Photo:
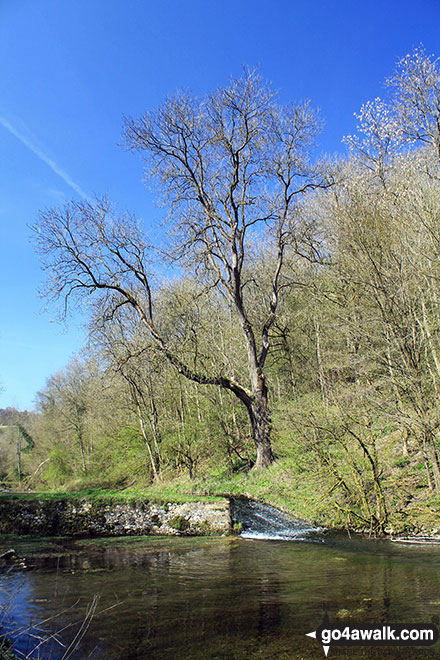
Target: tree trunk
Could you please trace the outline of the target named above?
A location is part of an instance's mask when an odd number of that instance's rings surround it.
[[[326,405],[328,404],[327,395],[327,389],[324,374],[324,370],[323,366],[321,350],[320,331],[320,327],[319,322],[315,315],[313,318],[313,322],[315,334],[315,347],[317,363],[319,380],[320,389],[322,402]]]
[[[21,485],[22,478],[22,474],[21,453],[21,435],[18,429],[19,428],[16,429],[17,435],[16,451],[17,455],[17,468],[18,480]]]
[[[147,433],[145,427],[140,406],[137,403],[137,410],[138,418],[142,436],[144,440],[145,444],[147,448],[151,466],[155,480],[158,480],[159,477],[157,468]]]
[[[422,451],[423,459],[425,466],[427,478],[428,490],[431,491],[435,488],[432,480],[431,471],[427,448],[426,443],[426,435],[427,434],[423,433],[423,438]]]
[[[438,492],[440,489],[440,469],[438,455],[434,440],[434,438],[431,430],[424,430],[426,439],[426,443],[428,455],[431,461],[432,471],[434,478],[434,482],[435,488]]]
[[[253,469],[265,468],[270,465],[274,460],[274,456],[272,451],[270,435],[271,431],[271,425],[268,404],[268,393],[263,374],[258,376],[258,388],[254,396],[251,406],[248,410],[250,417],[252,429],[252,434],[256,449],[256,461]]]
[[[84,472],[88,471],[87,470],[85,455],[85,451],[82,432],[80,429],[77,433],[78,438],[80,447],[82,466],[82,471]]]
[[[158,476],[160,479],[161,475],[162,456],[160,448],[161,442],[161,435],[159,430],[158,415],[156,405],[154,400],[152,388],[150,391],[150,403],[151,413],[148,417],[149,422],[153,437],[157,460],[157,466]]]
[[[402,425],[401,424],[402,444],[402,450],[403,456],[409,456],[408,440],[409,436],[409,431]]]

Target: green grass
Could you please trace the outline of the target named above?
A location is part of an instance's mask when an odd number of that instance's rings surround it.
[[[136,474],[130,485],[124,488],[95,475],[82,475],[60,487],[33,492],[0,493],[0,498],[57,500],[61,499],[132,503],[158,503],[215,502],[227,497],[246,496],[279,508],[298,518],[330,528],[368,531],[369,526],[359,494],[359,487],[344,453],[338,444],[330,445],[329,458],[337,469],[338,477],[319,463],[313,453],[304,450],[289,437],[279,439],[277,450],[278,460],[265,470],[231,473],[231,469],[207,462],[200,466],[199,476],[193,480],[181,475],[171,476],[153,484],[136,481]],[[394,434],[380,439],[378,443],[381,457],[382,483],[386,499],[389,517],[386,529],[393,534],[440,533],[440,497],[427,491],[425,470],[416,470],[420,459],[416,446],[412,447],[410,456],[401,456],[400,438]],[[362,485],[371,512],[376,511],[369,467],[360,449],[352,446],[352,455],[358,469],[365,475]],[[351,489],[350,498],[341,486],[343,479]],[[235,466],[238,471],[243,466]]]
[[[191,492],[187,492],[187,487],[178,488],[178,484],[160,484],[147,488],[129,488],[122,490],[116,490],[100,488],[90,489],[84,489],[72,491],[43,491],[22,493],[14,492],[0,494],[0,498],[18,500],[32,500],[37,499],[53,501],[64,499],[69,500],[82,500],[99,501],[106,500],[114,502],[153,502],[158,504],[162,504],[170,502],[177,503],[194,502],[198,501],[211,502],[221,501],[222,497],[209,494],[196,494]]]

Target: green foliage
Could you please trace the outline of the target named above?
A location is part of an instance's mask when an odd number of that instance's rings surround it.
[[[179,531],[183,531],[187,530],[190,526],[189,522],[185,517],[181,516],[175,516],[168,521],[168,524],[170,527]]]
[[[90,457],[87,476],[83,479],[83,483],[89,483],[91,487],[104,483],[110,488],[128,486],[136,482],[141,483],[150,483],[151,475],[146,448],[138,429],[128,426],[120,430],[115,438],[104,438],[100,440]]]
[[[393,464],[395,468],[396,467],[405,467],[409,465],[410,464],[410,460],[408,457],[404,456],[405,457],[400,457],[395,460]]]
[[[4,660],[17,660],[17,657],[11,648],[12,644],[7,637],[0,636],[0,657]]]
[[[35,446],[34,440],[33,439],[25,427],[19,422],[18,421],[17,426],[18,430],[26,444],[25,448],[23,449],[23,453],[30,452]]]
[[[73,474],[72,465],[72,455],[66,447],[56,445],[48,455],[49,463],[42,475],[42,479],[50,488],[64,484]]]

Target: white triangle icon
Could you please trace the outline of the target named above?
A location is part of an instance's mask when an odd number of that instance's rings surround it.
[[[330,647],[329,645],[323,645],[323,650],[325,654],[326,658],[327,657]],[[314,632],[306,633],[306,636],[312,637],[312,638],[316,639],[316,635],[317,635],[316,631],[312,631]]]

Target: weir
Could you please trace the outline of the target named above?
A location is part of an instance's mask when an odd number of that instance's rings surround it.
[[[299,520],[288,514],[268,505],[245,498],[237,498],[230,501],[231,516],[233,524],[241,524],[242,528],[240,536],[244,538],[274,540],[305,541],[320,541],[323,528],[314,526],[304,521]]]

